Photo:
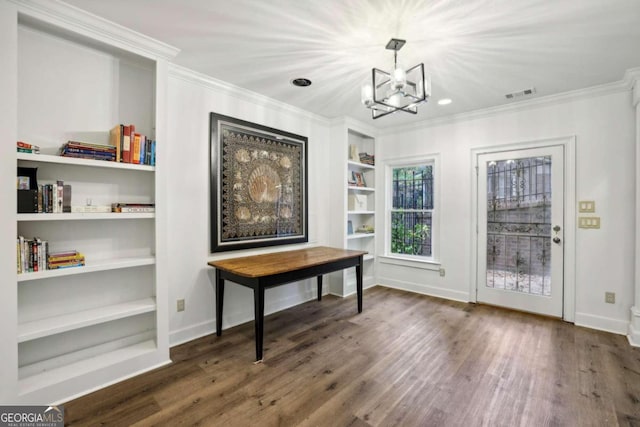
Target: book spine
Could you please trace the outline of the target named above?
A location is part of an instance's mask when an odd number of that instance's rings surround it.
[[[21,239],[17,238],[16,246],[17,248],[16,256],[17,262],[17,274],[21,274],[22,273],[21,264],[21,257],[20,244],[20,240]]]
[[[156,162],[156,140],[153,140],[152,142],[151,149],[150,164],[151,166],[155,166]]]
[[[127,163],[131,163],[131,125],[125,125],[123,128],[123,151],[122,149],[123,162]]]
[[[58,181],[56,182],[57,188],[57,197],[56,212],[58,213],[62,213],[63,211],[63,205],[64,189],[64,185],[63,181]]]
[[[136,164],[140,164],[140,150],[141,138],[141,134],[137,133],[134,133],[133,143],[132,154],[132,163]]]
[[[43,211],[43,186],[44,185],[40,184],[38,186],[38,213],[42,213]]]
[[[62,212],[65,213],[70,213],[71,211],[71,198],[72,190],[71,185],[65,184],[67,185],[63,185],[63,195]]]
[[[146,148],[147,140],[145,136],[141,134],[140,145],[140,164],[145,164],[146,158]]]
[[[115,160],[116,162],[120,162],[121,154],[121,146],[120,142],[121,138],[121,125],[115,125],[110,131],[110,144],[116,147],[116,156]]]

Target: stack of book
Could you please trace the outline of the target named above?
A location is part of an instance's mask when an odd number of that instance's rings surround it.
[[[110,130],[110,143],[116,150],[116,161],[119,162],[155,166],[156,148],[156,141],[149,138],[143,134],[136,132],[135,125],[132,124],[128,125],[119,124]]]
[[[371,165],[375,165],[375,159],[374,155],[366,153],[359,153],[360,162],[364,164]]]
[[[110,161],[116,161],[116,147],[109,145],[96,144],[76,141],[69,141],[63,145],[60,151],[60,156],[88,159]]]
[[[112,206],[112,212],[123,213],[155,213],[155,204],[144,204],[122,203],[113,203]]]
[[[47,241],[37,238],[31,239],[26,239],[22,235],[17,238],[17,274],[42,271],[47,269],[47,259],[48,245]]]
[[[36,154],[40,154],[40,147],[36,145],[31,144],[20,141],[17,141],[17,152],[28,153]]]
[[[84,255],[74,250],[72,251],[60,252],[49,254],[47,261],[47,265],[48,269],[57,269],[73,267],[79,267],[85,265],[85,259]]]

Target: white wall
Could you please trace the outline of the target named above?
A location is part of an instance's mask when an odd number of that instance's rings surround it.
[[[379,263],[377,267],[379,283],[469,302],[469,284],[472,279],[471,217],[472,181],[471,149],[575,135],[576,139],[576,194],[578,200],[594,200],[602,226],[600,230],[576,229],[576,283],[575,320],[577,324],[624,334],[629,323],[629,308],[633,304],[635,185],[635,127],[630,90],[620,83],[604,90],[600,88],[546,102],[536,102],[510,110],[502,108],[488,114],[470,114],[444,121],[428,123],[406,131],[386,131],[380,136],[377,157],[379,165],[389,158],[439,153],[441,160],[440,240],[442,265],[446,270],[446,277],[440,277],[437,270],[425,270]],[[616,303],[612,305],[604,302],[604,291],[616,292]],[[383,194],[383,182],[379,179],[377,192]],[[429,104],[420,108],[439,108]],[[377,228],[382,229],[384,223],[378,222]],[[384,208],[380,200],[378,209]]]
[[[325,120],[305,112],[176,66],[171,66],[168,93],[169,102],[168,124],[169,144],[167,158],[157,160],[169,163],[171,181],[168,185],[168,215],[169,269],[170,343],[174,345],[215,331],[214,269],[207,266],[207,261],[228,257],[278,250],[286,250],[305,245],[286,245],[257,250],[239,251],[210,255],[209,250],[209,127],[209,113],[214,112],[308,137],[309,245],[327,244],[326,216],[330,189],[324,184],[323,175],[326,171],[330,155],[328,147],[329,123]],[[266,291],[265,313],[273,312],[315,298],[316,281],[308,280],[270,289]],[[229,283],[225,290],[223,329],[253,319],[253,290]],[[176,312],[176,299],[186,299],[184,312]]]

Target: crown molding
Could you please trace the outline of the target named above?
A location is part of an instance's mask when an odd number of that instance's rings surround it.
[[[633,91],[633,95],[632,106],[637,107],[640,102],[640,67],[636,68],[630,69],[626,71],[623,79]]]
[[[456,114],[447,116],[424,120],[407,125],[399,125],[379,130],[379,136],[385,136],[441,125],[467,121],[481,119],[503,114],[530,110],[543,107],[560,104],[581,99],[596,97],[616,93],[628,91],[632,88],[628,82],[625,73],[625,79],[620,81],[562,93],[545,96],[528,100],[519,101],[514,103]],[[631,73],[632,76],[640,75],[640,68],[632,70],[637,70],[639,74]]]
[[[348,116],[343,116],[341,117],[335,117],[330,120],[330,126],[333,127],[344,128],[349,129],[366,136],[371,137],[375,139],[378,135],[379,129],[373,126],[361,121]]]
[[[318,115],[286,103],[274,99],[218,79],[173,63],[168,63],[169,76],[177,78],[188,83],[195,84],[222,94],[230,95],[264,107],[295,115],[304,117],[322,125],[327,126],[331,126],[331,120],[323,116]]]
[[[54,26],[65,32],[70,32],[132,52],[151,59],[159,59],[170,60],[178,54],[180,49],[159,41],[71,5],[58,0],[8,0],[17,5],[19,17],[28,21],[32,20]]]

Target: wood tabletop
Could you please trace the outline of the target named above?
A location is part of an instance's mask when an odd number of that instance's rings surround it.
[[[255,278],[258,277],[268,276],[323,264],[334,261],[358,257],[368,253],[365,251],[361,251],[341,249],[328,247],[314,247],[312,248],[248,256],[208,262],[210,266],[242,276]]]

